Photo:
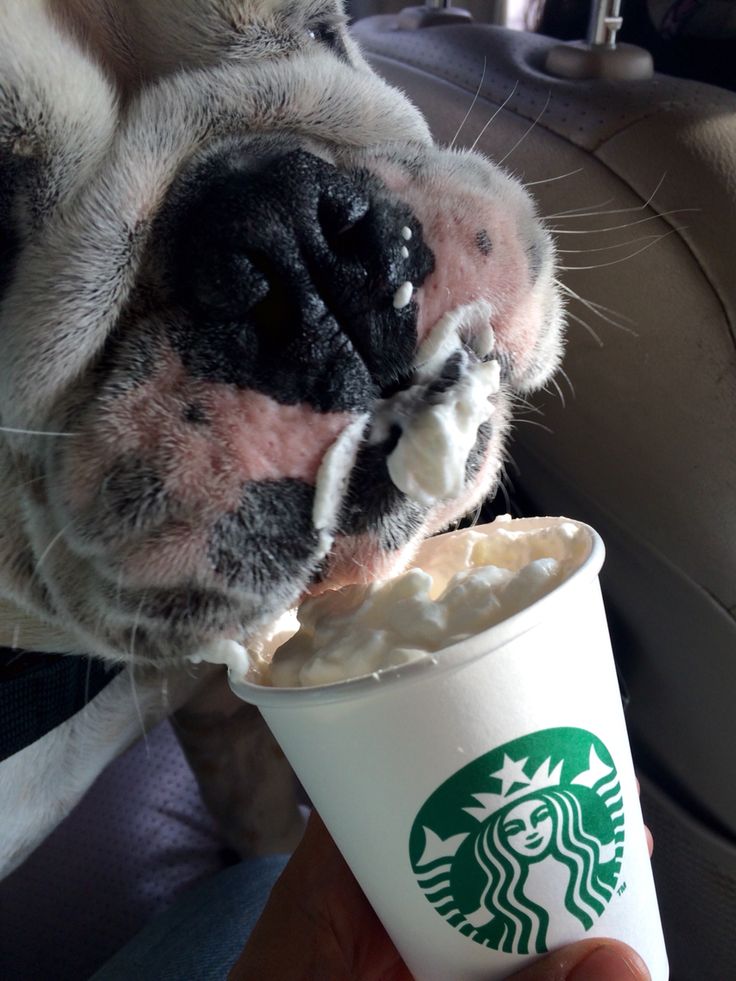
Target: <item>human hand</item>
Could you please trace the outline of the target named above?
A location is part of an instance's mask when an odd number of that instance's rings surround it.
[[[650,975],[644,963],[635,951],[623,943],[610,940],[592,939],[569,945],[542,958],[511,977],[508,981],[649,981]]]
[[[318,815],[313,812],[301,841],[274,887],[268,902],[241,956],[229,974],[229,981],[259,981],[264,978],[287,981],[413,981],[410,974]]]
[[[229,974],[229,981],[259,981],[264,978],[287,981],[412,981],[412,977],[319,817],[313,813],[303,838],[275,886],[264,911],[243,952]],[[593,939],[574,944],[548,955],[514,975],[509,981],[649,981],[649,973],[636,953],[621,942]]]

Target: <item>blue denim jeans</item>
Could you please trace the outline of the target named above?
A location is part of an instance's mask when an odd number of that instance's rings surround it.
[[[265,858],[244,861],[204,880],[185,892],[167,911],[156,917],[93,976],[92,981],[224,981],[230,968],[237,959],[267,900],[273,885],[287,861],[288,856],[270,856]]]

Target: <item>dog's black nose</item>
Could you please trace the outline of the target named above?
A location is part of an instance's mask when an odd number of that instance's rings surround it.
[[[261,390],[287,403],[305,401],[322,410],[361,408],[410,370],[416,343],[416,307],[405,284],[420,285],[433,267],[433,256],[422,240],[421,227],[409,209],[367,172],[344,173],[311,153],[298,150],[260,162],[230,155],[216,159],[198,173],[171,226],[175,297],[188,316],[175,330],[177,346],[188,368],[199,376]]]

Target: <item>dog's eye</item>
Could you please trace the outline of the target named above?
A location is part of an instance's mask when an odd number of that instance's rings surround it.
[[[347,59],[347,51],[342,37],[340,31],[340,21],[325,20],[313,24],[308,27],[307,31],[309,38],[313,41],[324,45],[342,58]]]

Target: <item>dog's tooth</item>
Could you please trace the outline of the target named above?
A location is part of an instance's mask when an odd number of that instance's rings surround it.
[[[494,395],[498,393],[500,389],[501,371],[499,362],[493,359],[492,361],[480,364],[476,367],[476,371],[482,376],[483,382],[489,395]]]
[[[246,674],[250,666],[250,660],[246,648],[241,644],[233,640],[221,638],[210,643],[188,658],[191,663],[196,664],[204,662],[226,665],[230,674],[236,677],[241,677]]]
[[[495,344],[495,335],[492,327],[490,323],[490,317],[487,315],[483,317],[479,317],[469,335],[463,332],[463,338],[477,356],[481,360],[487,357],[494,350]],[[490,313],[490,305],[482,304],[484,306],[487,306]]]
[[[401,235],[404,240],[407,241],[411,240],[412,236],[412,231],[408,226],[404,226],[401,230]]]
[[[460,308],[461,318],[458,328],[462,339],[480,359],[487,357],[495,347],[495,336],[491,324],[492,306],[485,300],[477,300]]]
[[[353,467],[358,450],[369,416],[367,412],[360,416],[343,429],[324,455],[317,474],[312,515],[313,526],[321,535],[322,544],[326,546],[325,551],[329,550],[332,542],[329,530],[334,527],[339,509],[343,499],[346,485]]]
[[[407,306],[411,300],[414,288],[412,283],[408,281],[402,284],[396,291],[393,298],[393,305],[395,309],[401,309]]]
[[[404,259],[405,257],[405,259],[409,257],[409,251],[407,247],[405,246],[401,246],[401,254]]]
[[[448,359],[461,346],[457,327],[460,321],[457,310],[452,310],[442,316],[436,323],[424,340],[417,351],[415,359],[415,366],[421,378],[430,378],[437,374]]]
[[[466,343],[481,360],[493,350],[495,339],[490,323],[492,308],[486,300],[477,300],[467,304],[459,306],[447,312],[437,321],[420,346],[415,357],[415,367],[420,378],[427,379],[437,374],[450,356],[460,347],[461,341]]]

